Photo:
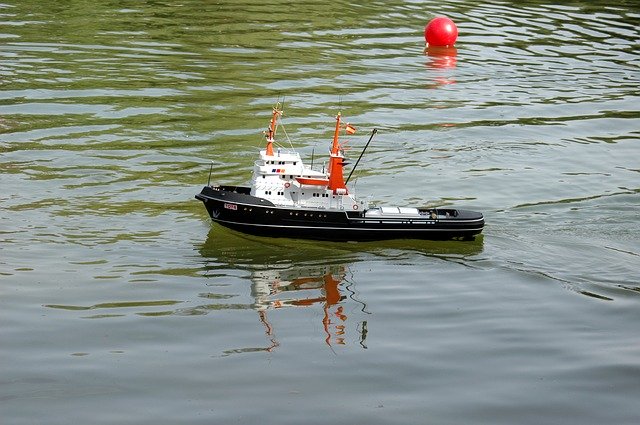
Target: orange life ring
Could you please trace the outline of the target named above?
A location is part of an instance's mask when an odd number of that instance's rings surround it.
[[[353,209],[356,210],[358,210],[358,205],[353,205]]]
[[[288,188],[292,185],[288,182],[286,182],[284,185],[285,188]]]

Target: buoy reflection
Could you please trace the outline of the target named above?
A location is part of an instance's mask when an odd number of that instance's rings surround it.
[[[455,68],[457,61],[457,49],[452,46],[441,47],[441,46],[428,46],[424,50],[424,54],[427,59],[425,65],[429,71],[431,78],[435,84],[431,84],[429,88],[438,88],[439,86],[455,84],[456,80],[447,71]]]
[[[456,47],[450,46],[427,46],[424,50],[424,54],[428,59],[427,66],[431,68],[440,69],[452,69],[456,67],[457,61],[457,51]]]

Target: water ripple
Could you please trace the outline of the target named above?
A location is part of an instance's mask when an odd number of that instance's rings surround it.
[[[637,319],[640,290],[638,129],[640,66],[637,2],[500,2],[375,0],[366,3],[301,1],[136,2],[127,6],[79,0],[72,4],[25,0],[0,5],[0,264],[3,357],[10,359],[2,373],[3,420],[59,423],[234,422],[296,423],[318,417],[321,422],[420,423],[428,412],[433,423],[629,423],[637,403]],[[355,157],[374,127],[380,129],[354,178],[356,194],[381,204],[454,205],[485,212],[485,235],[468,244],[414,241],[338,244],[250,237],[214,227],[193,195],[207,182],[245,184],[275,101],[284,101],[286,133],[305,159],[324,157],[338,109],[359,131],[350,138],[348,156]],[[424,49],[423,27],[436,13],[452,16],[461,31],[455,49]],[[278,407],[295,400],[300,412]],[[486,382],[481,393],[467,383]],[[255,383],[269,382],[269,392]]]

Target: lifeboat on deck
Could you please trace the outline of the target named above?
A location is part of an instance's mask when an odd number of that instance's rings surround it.
[[[302,185],[315,186],[328,186],[329,182],[329,178],[321,178],[301,177],[296,177],[295,180]]]

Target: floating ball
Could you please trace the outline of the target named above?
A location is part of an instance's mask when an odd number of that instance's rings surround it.
[[[449,17],[441,16],[433,19],[426,25],[424,33],[425,33],[425,40],[429,46],[453,46],[458,36],[458,31],[454,22]]]

